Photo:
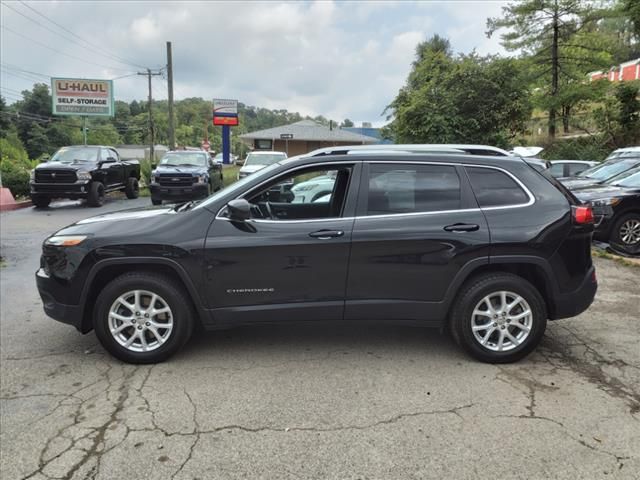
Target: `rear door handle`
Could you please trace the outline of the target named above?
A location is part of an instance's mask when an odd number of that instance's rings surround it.
[[[343,236],[345,231],[333,230],[320,230],[313,232],[309,233],[310,237],[319,239],[324,240]]]
[[[470,232],[479,230],[479,225],[475,224],[471,224],[457,223],[458,224],[449,225],[444,227],[444,230],[450,232]]]

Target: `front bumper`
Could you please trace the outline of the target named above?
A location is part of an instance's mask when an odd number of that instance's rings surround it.
[[[149,188],[150,188],[151,198],[159,200],[187,200],[204,198],[208,196],[208,183],[199,183],[188,186],[178,186],[174,187],[164,186],[156,183],[152,183]]]
[[[554,320],[573,317],[578,315],[586,310],[590,306],[594,299],[597,289],[597,282],[595,268],[593,265],[587,273],[579,287],[573,291],[565,294],[557,295],[553,300],[553,304],[550,313],[550,319]]]
[[[59,197],[64,198],[73,197],[78,198],[86,196],[89,191],[89,182],[86,181],[69,184],[57,183],[40,183],[30,182],[30,190],[31,196],[36,196],[40,195],[50,197]]]
[[[83,309],[78,305],[68,305],[59,301],[61,287],[56,280],[46,273],[44,269],[40,268],[36,273],[36,282],[39,293],[42,300],[45,313],[53,319],[73,326],[82,333],[86,333],[91,329],[83,325]]]

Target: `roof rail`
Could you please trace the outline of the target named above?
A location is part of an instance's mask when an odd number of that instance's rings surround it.
[[[331,155],[369,154],[374,153],[378,154],[383,153],[430,153],[453,154],[463,154],[468,153],[463,150],[452,146],[442,145],[413,145],[407,144],[399,145],[363,145],[339,146],[327,147],[311,151],[305,156],[313,156],[311,157]]]

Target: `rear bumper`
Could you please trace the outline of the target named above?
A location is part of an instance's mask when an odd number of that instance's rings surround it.
[[[36,282],[39,293],[42,300],[45,313],[51,318],[60,322],[74,326],[79,331],[83,333],[87,333],[87,329],[83,328],[83,311],[80,305],[69,305],[62,303],[55,297],[55,293],[59,288],[55,280],[50,277],[41,267],[36,273]]]
[[[208,196],[208,183],[200,184],[201,183],[190,186],[182,186],[176,187],[162,186],[158,184],[151,184],[150,187],[151,198],[159,200],[186,200],[204,198]]]
[[[593,302],[597,289],[597,282],[594,265],[592,266],[583,280],[580,286],[575,290],[565,294],[557,295],[554,300],[550,314],[550,320],[554,320],[573,317],[578,315],[586,310]]]

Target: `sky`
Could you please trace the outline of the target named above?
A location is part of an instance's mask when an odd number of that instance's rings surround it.
[[[1,58],[0,92],[10,104],[19,98],[21,90],[30,89],[35,80],[50,83],[49,76],[114,79],[115,99],[128,101],[147,99],[147,78],[136,74],[148,68],[161,69],[166,65],[166,40],[173,43],[174,97],[234,98],[245,104],[341,120],[348,118],[359,124],[364,121],[378,125],[385,124],[383,111],[404,84],[414,58],[416,45],[436,33],[449,39],[455,52],[468,53],[474,49],[481,54],[505,54],[498,37],[486,38],[486,18],[500,15],[504,1],[466,0],[401,2],[369,1],[337,2],[328,0],[297,2],[256,1],[252,2],[84,1],[2,1],[0,38]],[[158,99],[167,99],[167,84],[165,75],[153,77],[153,96]]]

